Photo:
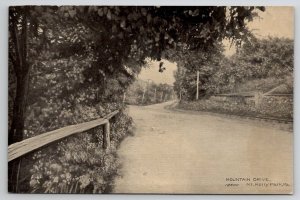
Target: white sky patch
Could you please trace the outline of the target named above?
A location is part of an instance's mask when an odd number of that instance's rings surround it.
[[[259,17],[260,18],[255,18],[253,21],[248,24],[249,29],[259,38],[264,38],[269,36],[278,37],[283,37],[293,39],[294,37],[294,9],[293,7],[281,6],[283,7],[268,6],[270,7],[266,7],[266,11],[264,12],[258,11]]]
[[[160,61],[149,61],[148,66],[150,67],[146,68],[143,68],[141,72],[137,77],[143,80],[147,80],[149,79],[151,80],[155,83],[159,84],[160,83],[166,83],[171,85],[175,82],[174,73],[177,69],[177,64],[175,63],[170,62],[167,60],[162,59],[162,62],[164,62],[164,64],[163,66],[167,69],[163,71],[165,72],[160,73],[158,70],[159,70],[159,65]]]
[[[230,43],[232,42],[227,39],[225,40],[222,41],[222,42],[225,48],[224,53],[224,55],[228,57],[231,56],[236,53],[236,47],[234,43]]]
[[[251,22],[247,23],[248,28],[253,32],[256,37],[261,38],[265,38],[269,36],[276,37],[281,37],[293,39],[294,37],[294,8],[292,7],[281,6],[279,7],[271,6],[267,6],[265,12],[258,11],[258,16]],[[236,52],[236,48],[234,44],[230,47],[230,43],[228,40],[224,40],[223,43],[225,46],[225,50],[224,54],[227,56],[231,56]]]

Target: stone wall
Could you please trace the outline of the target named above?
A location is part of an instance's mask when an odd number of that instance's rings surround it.
[[[267,95],[269,96],[264,96],[260,104],[257,108],[262,113],[266,113],[271,116],[279,116],[283,115],[289,118],[293,118],[293,97],[292,95],[286,96],[279,96]]]

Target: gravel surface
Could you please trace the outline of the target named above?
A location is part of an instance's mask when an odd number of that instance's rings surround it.
[[[190,193],[194,194],[253,193],[291,193],[293,186],[293,135],[291,131],[281,130],[276,127],[260,125],[257,121],[234,119],[202,113],[178,112],[165,108],[175,103],[172,102],[146,106],[129,106],[129,113],[133,118],[136,126],[135,135],[124,140],[118,152],[122,166],[120,170],[121,174],[115,181],[114,193]]]

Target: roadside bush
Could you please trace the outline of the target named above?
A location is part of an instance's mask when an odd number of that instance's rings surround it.
[[[293,108],[292,99],[287,101],[287,99],[279,101],[273,98],[269,98],[263,101],[261,107],[255,107],[254,104],[237,102],[238,101],[219,101],[211,99],[205,99],[197,101],[182,101],[178,104],[177,108],[183,109],[199,111],[203,111],[219,113],[234,115],[244,116],[263,117],[270,117],[284,119],[293,119]]]
[[[69,125],[81,123],[102,117],[116,110],[121,110],[115,117],[110,120],[111,132],[111,148],[108,150],[103,150],[103,127],[101,126],[82,133],[71,136],[57,143],[52,144],[22,158],[22,169],[20,172],[21,181],[20,192],[45,193],[107,193],[112,189],[114,177],[118,175],[118,168],[119,164],[117,159],[116,150],[120,143],[126,136],[131,134],[132,119],[127,114],[124,105],[116,103],[107,103],[103,102],[94,107],[79,104],[72,108],[67,108],[56,106],[53,104],[41,111],[36,112],[27,118],[26,125],[26,131],[27,137],[29,137]],[[52,124],[45,124],[45,119],[48,119]]]
[[[33,158],[36,162],[34,163],[30,172],[32,174],[30,184],[31,192],[40,193],[101,193],[109,190],[111,183],[110,177],[117,173],[117,164],[116,159],[112,152],[107,152],[102,149],[102,143],[94,139],[92,135],[86,132],[77,136],[67,139],[52,147],[43,150],[35,154]]]
[[[119,164],[117,160],[116,151],[117,147],[123,139],[127,136],[130,131],[131,118],[124,113],[120,113],[115,119],[118,123],[112,122],[111,127],[111,149],[107,150],[103,150],[102,144],[103,142],[103,131],[102,127],[98,127],[86,132],[67,138],[55,145],[52,145],[33,154],[33,162],[32,166],[28,168],[31,175],[29,183],[30,183],[30,191],[34,193],[106,193],[110,191],[113,185],[113,179],[117,174]]]

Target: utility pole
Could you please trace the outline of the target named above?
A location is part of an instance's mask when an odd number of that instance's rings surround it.
[[[145,94],[146,90],[146,87],[144,87],[142,98],[142,104],[144,101]]]
[[[156,101],[156,87],[155,87],[154,100],[155,103]]]
[[[197,87],[196,96],[196,100],[200,99],[199,98],[199,74],[200,74],[198,70],[197,73]]]
[[[180,87],[179,99],[181,102],[182,96],[182,91]]]

